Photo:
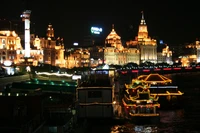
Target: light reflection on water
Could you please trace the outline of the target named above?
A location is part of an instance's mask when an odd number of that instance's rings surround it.
[[[128,123],[120,126],[124,128],[129,130],[123,130],[124,132],[129,133],[200,133],[199,122],[200,124],[200,100],[198,100],[198,97],[200,92],[193,93],[197,94],[197,93],[199,94],[190,99],[186,99],[186,101],[187,101],[182,109],[166,110],[161,110],[160,113],[160,123],[155,125],[136,125]],[[115,133],[120,132],[118,133],[123,133],[120,129],[118,130],[115,129],[115,132],[112,130],[116,125],[111,128],[111,132],[110,133]],[[190,90],[193,91],[193,89]],[[148,129],[150,130],[145,130]]]
[[[180,133],[178,132],[183,133],[184,131],[181,126],[182,124],[183,126],[185,121],[184,118],[184,109],[180,109],[180,110],[160,111],[160,123],[156,125],[136,125],[132,123],[128,123],[123,125],[116,125],[112,127],[111,128],[111,132],[109,133]]]
[[[200,100],[198,103],[197,100],[198,99],[190,99],[192,100],[188,100],[189,105],[185,105],[185,107],[181,109],[171,110],[164,110],[160,111],[160,123],[155,125],[136,125],[132,123],[128,123],[123,125],[114,125],[111,129],[110,133],[154,133],[200,133],[199,125],[200,121],[200,112],[199,114],[200,106]],[[192,104],[189,102],[194,102]],[[195,101],[197,102],[195,103],[194,103]]]
[[[199,74],[195,77],[195,75],[178,75],[178,77],[176,77],[169,75],[167,76],[172,76],[169,78],[173,78],[173,79],[177,84],[182,91],[185,92],[184,97],[184,103],[182,109],[161,110],[160,113],[160,123],[156,125],[140,125],[140,130],[135,130],[138,125],[130,124],[129,125],[129,131],[125,132],[127,133],[175,133],[200,133],[200,99],[199,101],[200,93],[200,84],[199,80],[194,80],[199,78]],[[146,128],[153,130],[151,132],[151,130],[145,131]],[[187,80],[190,79],[190,82]],[[126,124],[123,125],[126,127]],[[157,130],[154,130],[152,129],[156,129]]]
[[[104,124],[97,127],[94,125],[89,129],[91,131],[86,133],[141,133],[200,133],[200,99],[199,101],[200,93],[200,85],[199,78],[200,74],[193,75],[187,74],[189,75],[184,74],[186,75],[179,75],[175,76],[169,75],[168,76],[173,79],[179,87],[180,90],[184,92],[183,108],[179,109],[175,109],[161,110],[160,113],[160,123],[155,125],[136,125],[133,123],[126,122],[120,125],[121,124],[116,124],[106,125]]]

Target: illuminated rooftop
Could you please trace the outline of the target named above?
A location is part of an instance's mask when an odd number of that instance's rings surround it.
[[[142,75],[138,77],[139,80],[143,80],[148,83],[154,84],[159,83],[172,83],[172,80],[162,75],[156,73],[156,74]]]
[[[112,30],[108,36],[107,36],[106,40],[109,39],[121,39],[121,38],[116,32],[114,28],[114,23],[112,26]]]

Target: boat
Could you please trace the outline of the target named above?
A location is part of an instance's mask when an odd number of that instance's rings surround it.
[[[76,96],[77,106],[78,118],[83,120],[86,119],[91,120],[98,119],[112,119],[114,115],[113,108],[113,107],[116,103],[115,99],[114,92],[113,78],[115,70],[111,69],[96,69],[98,70],[91,71],[90,74],[89,79],[85,81],[79,81],[78,86],[76,90]]]
[[[160,108],[160,104],[158,102],[159,97],[155,96],[157,95],[151,96],[150,93],[150,89],[149,89],[151,85],[146,82],[143,80],[133,79],[131,83],[129,84],[125,84],[125,86],[124,95],[122,99],[122,103],[124,108],[124,113],[126,117],[131,119],[132,120],[136,123],[146,122],[155,123],[159,122],[160,118],[160,115],[157,109]]]
[[[182,101],[182,96],[184,93],[180,91],[177,85],[174,85],[174,84],[171,79],[163,75],[161,75],[157,73],[151,73],[153,74],[145,75],[141,75],[137,77],[138,80],[142,80],[151,85],[150,88],[150,95],[153,96],[157,96],[159,97],[159,101],[157,101],[161,104],[161,108],[177,107],[181,107]]]

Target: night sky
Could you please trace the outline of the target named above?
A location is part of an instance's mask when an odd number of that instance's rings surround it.
[[[67,46],[71,46],[73,42],[77,42],[81,43],[84,36],[90,34],[90,26],[98,26],[103,28],[103,31],[101,35],[103,39],[108,35],[114,22],[117,33],[122,37],[123,40],[129,40],[134,38],[137,34],[138,30],[138,26],[140,22],[141,16],[141,11],[144,11],[145,17],[146,22],[148,26],[149,35],[153,38],[161,39],[166,43],[170,45],[175,45],[186,42],[192,42],[200,37],[200,23],[199,6],[197,2],[190,3],[178,2],[162,2],[154,0],[154,2],[145,2],[145,0],[139,2],[135,2],[135,0],[126,0],[125,4],[123,1],[105,0],[100,0],[92,1],[86,0],[82,1],[72,0],[74,1],[66,0],[55,0],[53,3],[53,0],[28,0],[31,2],[27,2],[24,0],[1,0],[1,8],[0,17],[1,19],[5,18],[11,20],[21,20],[20,16],[22,12],[27,9],[32,11],[31,17],[31,21],[32,25],[34,24],[36,34],[42,37],[45,36],[47,26],[50,22],[52,24],[55,30],[55,36],[63,37]]]

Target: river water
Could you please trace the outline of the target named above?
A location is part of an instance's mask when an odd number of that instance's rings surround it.
[[[88,129],[87,133],[119,133],[123,131],[127,133],[200,133],[200,77],[200,73],[186,73],[188,74],[167,75],[168,76],[172,79],[175,84],[179,86],[179,90],[183,91],[184,93],[183,101],[184,103],[182,107],[178,109],[168,109],[160,110],[160,123],[159,123],[155,125],[136,125],[133,123],[126,121],[128,122],[116,123],[109,123],[105,121],[95,123],[95,122],[90,125]]]

